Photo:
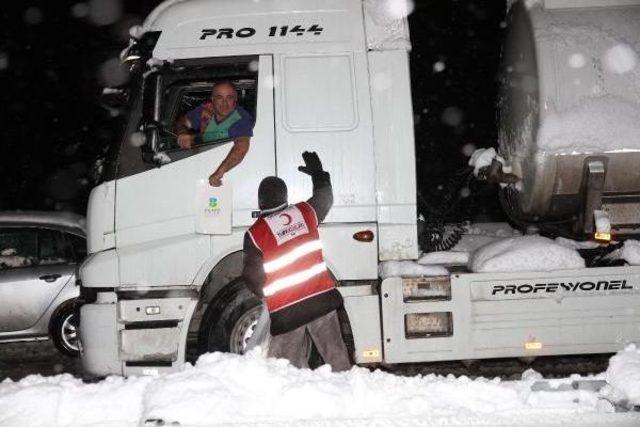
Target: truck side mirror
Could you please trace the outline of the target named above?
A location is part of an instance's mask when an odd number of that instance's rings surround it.
[[[162,94],[162,75],[158,73],[151,73],[145,78],[144,83],[142,104],[143,106],[143,121],[142,130],[134,133],[132,143],[141,142],[140,146],[142,151],[143,161],[160,166],[166,162],[166,154],[163,158],[159,152],[160,133],[163,128],[160,122]]]
[[[143,125],[142,130],[135,132],[131,135],[130,143],[135,146],[137,143],[141,149],[143,161],[159,166],[165,163],[158,160],[159,156],[158,147],[160,130],[160,126],[157,122],[151,121]]]

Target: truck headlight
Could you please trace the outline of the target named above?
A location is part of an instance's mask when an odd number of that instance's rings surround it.
[[[425,338],[451,336],[453,331],[452,318],[451,312],[436,312],[432,313],[413,313],[405,315],[405,334],[406,338]]]
[[[451,289],[449,276],[436,276],[434,277],[427,277],[405,278],[402,279],[403,292],[403,302],[433,300],[451,300]]]

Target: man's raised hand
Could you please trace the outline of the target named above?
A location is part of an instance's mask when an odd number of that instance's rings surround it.
[[[305,164],[304,166],[299,166],[298,169],[299,171],[311,176],[312,176],[323,171],[322,164],[316,152],[310,152],[306,151],[302,153],[303,160]]]

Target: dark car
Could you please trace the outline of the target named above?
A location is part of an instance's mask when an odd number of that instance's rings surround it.
[[[75,273],[76,267],[86,256],[86,237],[83,217],[74,214],[58,212],[0,212],[0,342],[30,341],[51,338],[58,349],[69,356],[79,355],[74,308],[74,303],[79,294]]]

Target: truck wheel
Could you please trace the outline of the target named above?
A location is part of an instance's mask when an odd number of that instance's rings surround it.
[[[217,351],[241,354],[243,353],[256,325],[262,309],[262,302],[253,294],[249,290],[241,280],[236,280],[229,285],[215,300],[210,303],[205,312],[200,327],[198,341],[198,354]]]
[[[61,353],[71,357],[79,357],[77,321],[77,315],[74,309],[73,303],[67,303],[56,310],[50,323],[49,332],[54,344]]]

